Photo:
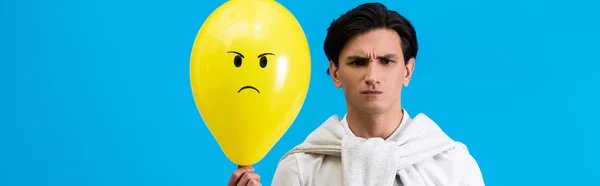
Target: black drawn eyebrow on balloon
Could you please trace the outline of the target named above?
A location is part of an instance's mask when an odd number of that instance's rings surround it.
[[[243,59],[244,57],[241,53],[234,51],[229,51],[226,53],[234,53],[242,57]]]
[[[263,53],[259,55],[258,54],[258,58],[259,58],[266,55],[276,55],[272,53]]]

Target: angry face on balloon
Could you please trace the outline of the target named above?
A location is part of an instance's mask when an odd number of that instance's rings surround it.
[[[208,17],[197,35],[192,52],[190,70],[192,90],[197,107],[204,121],[228,158],[239,165],[249,165],[261,160],[287,130],[295,119],[305,99],[310,79],[310,55],[307,40],[299,24],[291,13],[277,2],[270,0],[257,0],[255,1],[229,1],[221,6]]]

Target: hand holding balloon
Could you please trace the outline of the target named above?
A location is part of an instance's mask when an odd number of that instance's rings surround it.
[[[190,69],[190,78],[194,99],[202,118],[224,153],[236,165],[252,165],[261,160],[289,128],[299,112],[308,90],[311,66],[308,43],[300,25],[289,11],[275,0],[230,0],[222,5],[209,16],[198,33],[192,51]]]
[[[256,173],[254,172],[254,168],[251,166],[238,166],[238,169],[234,172],[230,178],[228,185],[229,186],[263,186],[260,182],[260,176]]]

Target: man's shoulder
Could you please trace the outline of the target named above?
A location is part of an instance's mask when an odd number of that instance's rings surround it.
[[[301,170],[300,169],[299,164],[296,158],[297,154],[292,154],[282,158],[279,162],[275,171],[272,182],[272,185],[285,185],[298,186],[303,185],[301,180],[302,180]]]
[[[451,148],[445,150],[441,152],[436,154],[432,157],[421,162],[422,163],[434,164],[435,165],[454,164],[461,163],[467,161],[474,161],[475,159],[470,153],[467,147],[468,146],[463,143],[458,141],[455,141]]]
[[[340,156],[341,141],[345,133],[345,132],[340,123],[340,118],[336,115],[332,115],[315,129],[299,144],[294,147],[283,156],[280,161],[284,160],[290,156],[295,154],[299,154],[298,156],[307,158],[308,159],[315,157],[320,157],[317,155],[327,155]]]
[[[299,152],[288,155],[282,158],[278,164],[273,178],[273,183],[277,183],[280,185],[302,185],[312,178],[314,173],[319,171],[313,171],[321,167],[326,156],[321,154],[307,153]]]
[[[433,174],[424,174],[428,176],[427,179],[437,183],[445,183],[449,184],[454,183],[468,183],[472,185],[484,185],[480,169],[478,164],[474,157],[470,153],[467,147],[464,143],[456,141],[454,147],[435,155],[433,157],[413,165],[419,172],[428,172]]]

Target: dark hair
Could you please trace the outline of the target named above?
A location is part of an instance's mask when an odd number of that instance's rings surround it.
[[[401,46],[405,61],[405,64],[411,58],[416,58],[418,48],[418,44],[415,30],[412,24],[405,18],[394,10],[388,10],[386,6],[380,3],[366,3],[358,6],[342,15],[331,23],[327,31],[328,32],[324,43],[324,50],[328,60],[332,61],[337,67],[339,64],[339,54],[349,39],[359,34],[362,34],[375,29],[382,28],[392,29],[397,32],[401,40]],[[329,74],[329,69],[326,73]]]

